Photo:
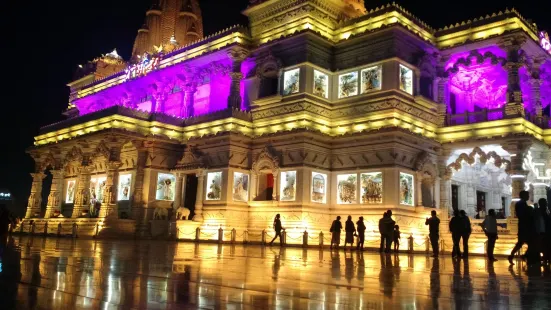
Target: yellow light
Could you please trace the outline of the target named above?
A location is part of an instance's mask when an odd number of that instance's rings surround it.
[[[351,35],[351,32],[346,32],[341,35],[341,39],[347,40]]]

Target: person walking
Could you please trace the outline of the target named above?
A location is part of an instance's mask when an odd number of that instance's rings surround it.
[[[276,238],[279,237],[280,245],[283,245],[283,242],[281,236],[281,232],[283,229],[280,218],[280,214],[276,214],[275,218],[273,222],[273,228],[276,234],[270,243],[270,246],[272,246]]]
[[[342,223],[340,222],[341,218],[340,216],[337,216],[336,220],[333,221],[331,226],[330,231],[332,235],[330,248],[331,250],[335,244],[337,250],[340,244],[340,236],[342,228]]]
[[[518,219],[518,225],[517,242],[508,257],[508,260],[511,265],[514,265],[513,260],[514,254],[520,250],[524,244],[528,244],[530,237],[530,231],[532,230],[533,224],[531,210],[527,203],[529,196],[529,192],[525,191],[520,191],[519,196],[520,200],[516,202],[515,207],[515,214]]]
[[[363,251],[365,236],[365,232],[366,228],[363,217],[359,217],[359,219],[356,224],[357,231],[358,235],[357,249]]]
[[[395,225],[394,228],[393,234],[394,250],[395,253],[398,253],[400,244],[401,234],[400,230],[399,229],[399,225]]]
[[[541,244],[543,255],[544,263],[549,264],[551,263],[551,215],[549,214],[549,210],[548,203],[546,199],[543,198],[538,201],[539,205],[539,210],[543,218],[545,229],[545,234],[543,235],[542,246]]]
[[[539,258],[542,253],[544,256],[544,260],[546,260],[545,251],[546,247],[544,243],[546,232],[545,218],[547,214],[547,200],[543,198],[538,201],[538,208],[534,210],[534,226],[536,233],[535,237],[534,244],[537,250],[538,256]]]
[[[395,222],[391,219],[392,212],[393,211],[389,210],[384,213],[383,218],[379,222],[379,230],[381,235],[380,252],[389,253],[391,248],[392,241],[393,229]]]
[[[472,232],[471,223],[469,218],[464,210],[460,210],[459,214],[460,214],[459,220],[460,226],[460,237],[462,238],[463,244],[463,253],[462,257],[467,259],[468,255],[468,241],[470,236]]]
[[[433,257],[438,257],[439,249],[439,244],[438,246],[439,238],[439,227],[440,221],[438,217],[436,215],[436,211],[432,210],[434,211],[431,211],[431,217],[426,219],[425,225],[429,225],[429,237],[430,241],[433,251]]]
[[[480,225],[481,225],[488,239],[487,242],[487,254],[488,260],[493,262],[498,260],[494,257],[494,250],[496,241],[498,238],[497,221],[495,211],[494,209],[490,209],[487,215],[484,220]]]
[[[460,227],[459,211],[458,210],[454,210],[453,216],[449,223],[449,230],[452,236],[453,247],[452,252],[452,258],[457,258],[461,256],[461,254],[459,244],[461,238]]]
[[[346,245],[350,243],[350,250],[352,250],[353,249],[354,237],[356,233],[356,229],[351,216],[349,215],[346,222],[345,223],[345,237],[344,250],[346,250]]]

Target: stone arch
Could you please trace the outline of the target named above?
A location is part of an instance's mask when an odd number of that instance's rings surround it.
[[[251,185],[253,199],[258,200],[266,200],[261,197],[267,190],[266,197],[267,200],[276,200],[277,194],[278,183],[277,179],[279,174],[279,158],[269,147],[265,147],[256,158],[252,165],[251,173],[252,179]],[[268,171],[271,172],[273,179],[273,184],[271,198],[269,197],[269,187],[264,186],[264,179],[262,179],[263,175],[269,175]]]
[[[269,169],[273,171],[279,171],[279,159],[277,155],[273,154],[268,147],[265,147],[257,157],[255,161],[253,162],[252,167],[252,172],[256,174],[260,173],[260,171],[265,169]]]
[[[511,163],[509,160],[504,159],[494,151],[486,153],[481,149],[479,147],[475,147],[469,154],[461,153],[454,162],[450,163],[446,168],[446,178],[451,178],[454,170],[457,171],[461,170],[463,161],[467,162],[470,165],[474,164],[476,159],[475,156],[478,155],[481,163],[485,164],[489,158],[494,159],[494,165],[499,168],[504,168],[506,173],[510,173]]]

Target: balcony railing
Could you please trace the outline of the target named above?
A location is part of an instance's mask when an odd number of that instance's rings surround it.
[[[497,120],[504,118],[504,108],[498,108],[496,109],[483,109],[479,111],[473,112],[466,112],[461,114],[457,114],[447,115],[446,122],[446,126],[452,126],[468,124]]]

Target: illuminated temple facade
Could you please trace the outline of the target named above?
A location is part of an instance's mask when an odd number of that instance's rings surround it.
[[[329,227],[336,215],[367,218],[368,234],[377,239],[377,221],[388,208],[404,234],[420,240],[428,233],[423,221],[432,209],[438,210],[444,228],[453,209],[465,210],[472,218],[483,216],[488,209],[496,209],[507,225],[506,231],[514,238],[515,223],[510,206],[523,188],[529,190],[533,201],[546,196],[551,179],[549,111],[551,100],[551,50],[548,36],[514,10],[505,10],[435,30],[395,3],[373,9],[356,0],[278,0],[252,1],[243,13],[250,19],[249,27],[234,26],[203,38],[199,1],[171,0],[154,4],[136,38],[131,61],[126,62],[113,51],[86,65],[80,78],[69,84],[71,91],[66,120],[43,127],[28,152],[37,163],[26,215],[37,223],[75,223],[99,234],[127,232],[139,236],[156,236],[158,228],[175,222],[179,238],[194,239],[197,226],[205,239],[217,239],[217,229],[235,230],[239,240],[246,230],[250,239],[258,238],[262,229],[270,230],[275,213],[281,214],[289,243],[301,243],[304,230],[316,239],[321,230],[327,235]],[[43,178],[52,174],[51,188],[42,188]],[[47,202],[40,201],[43,192],[49,193]],[[193,221],[174,221],[183,216]]]

